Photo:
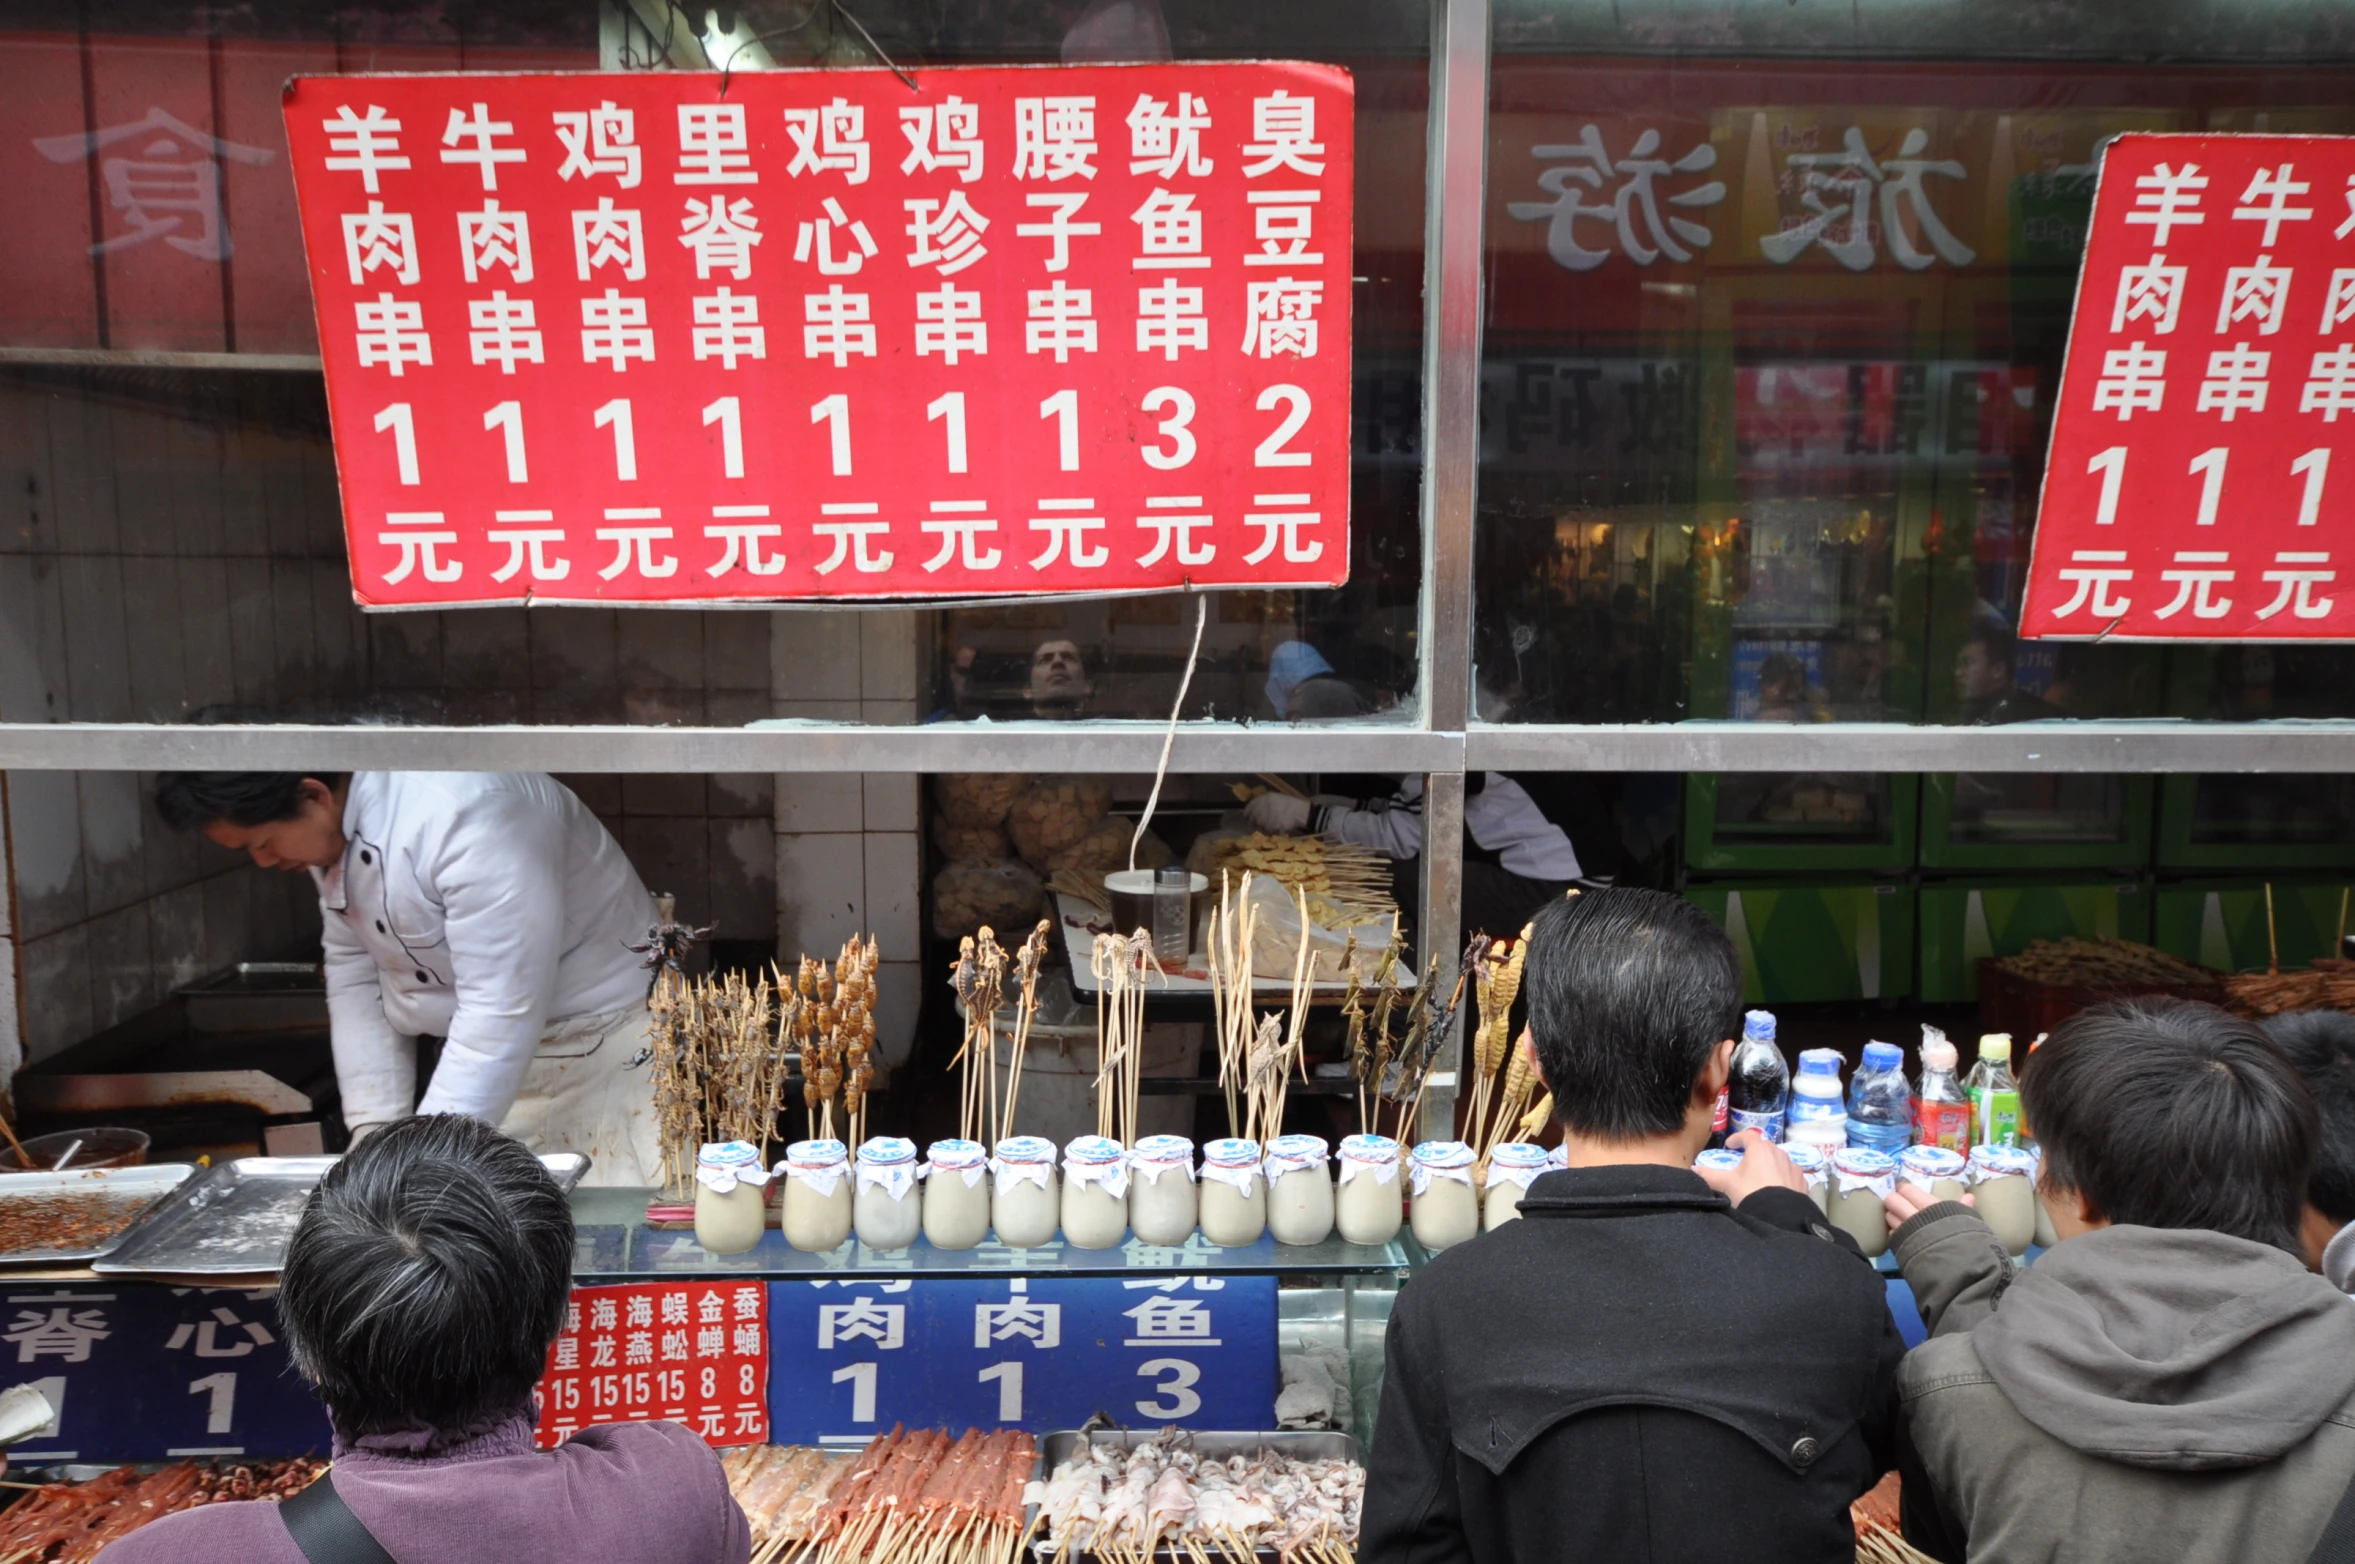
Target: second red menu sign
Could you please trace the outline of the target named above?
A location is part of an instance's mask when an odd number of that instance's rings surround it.
[[[528,601],[610,603],[1117,592],[1184,587],[1337,585],[1347,569],[1352,96],[1348,73],[1312,64],[926,70],[913,91],[891,72],[297,78],[284,103],[326,371],[356,596],[372,608]]]

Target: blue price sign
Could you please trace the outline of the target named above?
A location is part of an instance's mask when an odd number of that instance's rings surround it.
[[[120,1462],[207,1456],[281,1456],[328,1451],[331,1439],[324,1410],[291,1368],[270,1289],[61,1286],[27,1283],[0,1294],[0,1389],[32,1382],[60,1414],[52,1425],[7,1454],[18,1465],[55,1461]]]
[[[899,1422],[915,1427],[1018,1427],[1039,1431],[1077,1426],[1101,1410],[1121,1424],[1244,1429],[1270,1427],[1278,1381],[1276,1278],[1161,1272],[1147,1276],[1098,1278],[907,1278],[798,1281],[771,1283],[771,1439],[776,1443],[861,1442]]]

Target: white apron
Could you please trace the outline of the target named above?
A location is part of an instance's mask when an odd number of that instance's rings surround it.
[[[643,1002],[624,1009],[561,1023],[543,1033],[525,1073],[516,1100],[498,1127],[540,1154],[575,1150],[593,1159],[584,1183],[591,1186],[650,1187],[661,1183],[660,1139],[652,1095],[652,1068],[647,1059],[652,1020]]]

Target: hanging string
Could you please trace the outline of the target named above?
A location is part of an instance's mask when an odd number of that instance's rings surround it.
[[[1151,790],[1132,837],[1127,862],[1128,870],[1134,873],[1139,845],[1153,817],[1166,775],[1185,700],[1197,663],[1206,623],[1207,595],[1196,593],[1197,615],[1192,644],[1169,719]]]

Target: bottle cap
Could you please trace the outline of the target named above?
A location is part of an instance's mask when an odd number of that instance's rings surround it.
[[[1776,1037],[1776,1019],[1772,1012],[1764,1010],[1751,1010],[1744,1013],[1744,1040],[1755,1040],[1773,1041]]]
[[[1950,1072],[1958,1065],[1958,1052],[1955,1045],[1934,1028],[1924,1027],[1925,1036],[1919,1053],[1925,1068]]]
[[[1898,1068],[1902,1061],[1902,1050],[1895,1044],[1879,1041],[1869,1041],[1862,1051],[1862,1068],[1867,1071],[1884,1072]]]
[[[1799,1074],[1803,1076],[1838,1076],[1844,1058],[1838,1050],[1824,1048],[1803,1050],[1798,1057]]]
[[[912,1139],[884,1136],[869,1139],[857,1149],[857,1160],[864,1165],[889,1165],[913,1161],[917,1149]]]
[[[2011,1034],[1999,1033],[1983,1034],[1979,1041],[1979,1055],[1981,1059],[2003,1062],[2008,1062],[2011,1053],[2012,1039]]]

